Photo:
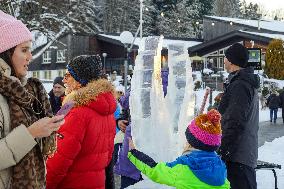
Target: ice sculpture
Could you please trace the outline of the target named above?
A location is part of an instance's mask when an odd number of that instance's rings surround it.
[[[168,45],[168,59],[169,65],[168,92],[165,98],[163,94],[161,74],[161,54],[163,37],[148,37],[143,39],[139,47],[139,51],[135,62],[135,66],[131,83],[130,108],[132,123],[132,134],[134,142],[138,150],[140,150],[154,158],[157,161],[171,161],[181,154],[185,143],[185,138],[184,133],[188,123],[193,118],[195,101],[193,93],[193,86],[191,65],[189,59],[187,51],[183,44],[172,44]],[[156,188],[172,188],[162,185],[158,185],[147,179],[127,188],[145,188],[149,189]]]

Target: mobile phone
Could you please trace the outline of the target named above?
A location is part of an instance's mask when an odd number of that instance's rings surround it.
[[[74,102],[68,102],[64,104],[56,114],[57,115],[64,115],[64,117],[65,117],[74,106]],[[58,120],[57,122],[59,122],[63,120],[64,118],[62,120]]]

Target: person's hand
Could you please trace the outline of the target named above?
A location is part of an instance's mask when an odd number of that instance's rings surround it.
[[[129,142],[129,151],[136,148],[135,147],[135,146],[132,139],[130,137],[128,138]]]
[[[64,115],[58,115],[60,116],[55,116],[51,118],[47,117],[41,119],[35,122],[30,126],[29,125],[28,130],[33,137],[36,138],[40,138],[49,136],[52,132],[57,131],[64,122]]]
[[[118,122],[118,126],[120,130],[124,133],[125,133],[126,128],[128,124],[128,121],[126,120],[119,120]]]

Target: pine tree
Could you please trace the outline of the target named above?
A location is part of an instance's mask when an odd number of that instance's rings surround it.
[[[215,0],[213,7],[213,13],[215,16],[228,17],[238,17],[240,14],[240,4],[239,0]]]
[[[204,15],[212,15],[213,13],[213,9],[214,1],[210,0],[199,0],[201,6],[199,8],[199,18],[200,22],[202,20]]]
[[[95,0],[81,0],[77,1],[68,1],[70,2],[69,6],[70,8],[67,14],[67,19],[70,24],[71,22],[75,29],[75,31],[80,33],[95,34],[102,31],[102,18],[103,16],[101,11],[101,7],[97,5]]]
[[[177,10],[180,10],[178,15],[180,22],[178,22],[178,27],[174,27],[179,29],[178,34],[177,36],[182,37],[190,37],[194,38],[196,34],[197,30],[195,23],[199,18],[199,14],[201,6],[201,4],[199,0],[191,0],[191,2],[186,1],[188,0],[184,0],[177,4]],[[175,24],[174,22],[173,25]]]
[[[153,0],[153,3],[157,8],[160,12],[165,12],[173,10],[175,7],[175,5],[181,0]]]
[[[264,71],[266,75],[270,78],[279,79],[283,80],[284,78],[284,44],[283,40],[277,39],[273,39],[269,44],[266,53],[265,62],[266,60]]]
[[[104,12],[104,32],[113,33],[119,33],[125,30],[135,33],[137,29],[139,26],[139,18],[140,10],[139,6],[140,6],[139,0],[106,0],[106,2]]]
[[[250,2],[248,5],[245,0],[243,0],[241,3],[240,7],[241,17],[241,18],[246,19],[259,19],[260,15],[258,12],[259,11],[259,7],[258,4],[254,4]]]
[[[158,20],[161,20],[160,16],[161,16],[160,12],[157,7],[153,2],[152,0],[146,0],[148,1],[144,1],[143,6],[144,4],[143,11],[143,35],[148,35],[146,36],[153,35],[158,35],[159,33],[159,32],[158,28],[156,24]]]

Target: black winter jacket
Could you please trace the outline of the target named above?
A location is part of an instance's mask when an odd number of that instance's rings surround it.
[[[272,94],[268,97],[267,102],[268,103],[266,103],[270,110],[271,109],[278,109],[281,105],[279,104],[281,104],[279,96],[275,95],[277,94]]]
[[[52,111],[54,115],[59,111],[62,105],[62,98],[65,96],[63,95],[60,97],[56,97],[53,92],[53,90],[52,90],[48,93],[49,97],[49,100],[51,105]]]
[[[225,161],[237,162],[254,168],[256,166],[258,153],[258,139],[259,117],[259,99],[257,90],[259,87],[259,77],[253,73],[253,69],[251,66],[229,74],[228,82],[225,86],[225,90],[218,109],[222,116],[221,122],[222,126],[222,137],[221,146],[219,150],[219,153]]]

